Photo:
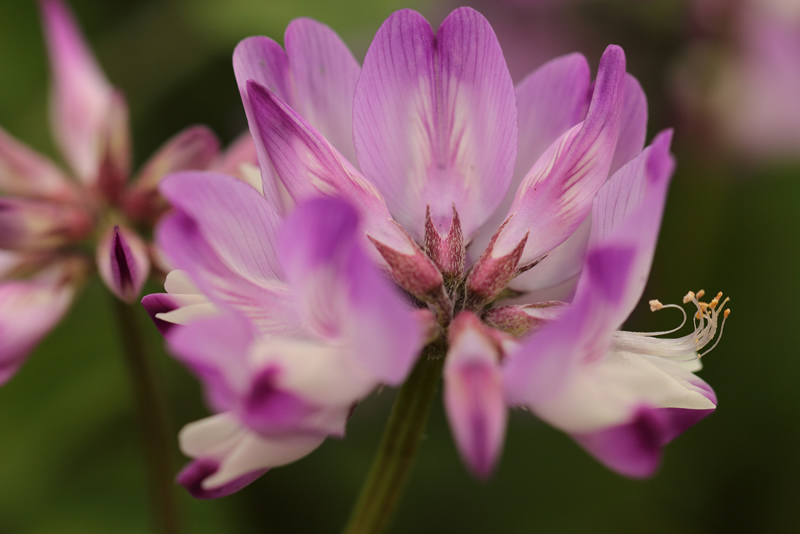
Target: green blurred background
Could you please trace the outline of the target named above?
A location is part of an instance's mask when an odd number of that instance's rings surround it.
[[[685,1],[624,2],[582,2],[568,8],[574,23],[556,53],[579,49],[595,64],[606,42],[622,44],[629,56],[629,70],[641,80],[650,100],[649,138],[662,127],[676,126],[677,169],[646,299],[677,302],[688,289],[723,290],[732,297],[733,313],[720,346],[706,360],[702,375],[719,393],[718,412],[670,445],[660,475],[649,481],[628,481],[604,469],[564,436],[525,413],[513,413],[501,466],[488,484],[471,479],[459,461],[438,401],[392,532],[800,533],[800,400],[800,351],[797,343],[800,251],[800,167],[795,156],[776,161],[742,162],[733,151],[721,149],[678,111],[670,91],[676,66],[687,53],[693,33]],[[97,282],[86,289],[67,319],[43,342],[17,376],[0,391],[0,533],[141,533],[149,531],[143,466],[129,390],[108,298]],[[286,24],[296,16],[311,16],[336,28],[361,59],[377,27],[395,8],[415,7],[438,23],[454,4],[392,0],[295,0],[195,0],[133,1],[74,0],[70,3],[110,80],[124,91],[131,107],[138,163],[171,135],[191,123],[207,123],[228,143],[246,127],[230,63],[233,46],[245,36],[261,34],[280,40]],[[181,491],[180,501],[189,533],[336,532],[343,524],[375,451],[394,393],[388,389],[361,404],[350,424],[347,440],[330,440],[307,459],[272,472],[236,495],[215,501],[195,501]],[[35,1],[1,0],[0,15],[0,124],[17,137],[50,155],[55,153],[49,134],[46,108],[48,73]],[[142,310],[139,315],[167,387],[174,428],[206,415],[197,382],[163,352],[162,341]],[[671,325],[672,315],[649,315],[643,305],[628,327],[655,330]]]

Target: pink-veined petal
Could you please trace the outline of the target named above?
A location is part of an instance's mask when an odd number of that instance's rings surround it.
[[[226,264],[244,278],[258,282],[270,282],[282,279],[283,275],[276,256],[277,232],[281,222],[280,215],[252,188],[230,176],[207,172],[183,171],[172,175],[161,183],[160,190],[174,207],[192,218],[209,244]]]
[[[283,282],[255,279],[226,263],[210,244],[209,239],[204,236],[198,223],[183,213],[176,213],[165,218],[156,229],[156,241],[174,267],[185,270],[193,283],[217,306],[232,309],[245,316],[263,333],[295,332],[301,327],[295,308],[294,299]],[[258,243],[259,235],[249,237],[239,235],[239,239],[250,239],[255,247]],[[252,194],[259,195],[247,185],[239,182],[242,187],[249,189]]]
[[[356,210],[341,199],[321,198],[301,204],[286,222],[281,235],[281,261],[289,283],[298,298],[307,322],[321,338],[347,346],[355,359],[380,381],[397,386],[404,379],[421,347],[422,333],[413,311],[372,262],[362,246],[362,231]]]
[[[619,132],[625,80],[625,59],[622,50],[616,46],[609,46],[601,59],[595,87],[586,120],[570,129],[549,147],[524,178],[509,212],[509,222],[498,237],[493,255],[501,257],[517,246],[523,236],[530,232],[521,261],[522,265],[536,260],[568,238],[588,215],[594,195],[607,179]]]
[[[419,241],[424,234],[426,210],[430,206],[432,219],[440,233],[446,233],[451,223],[454,204],[460,216],[464,234],[469,239],[502,201],[512,177],[517,145],[517,118],[513,85],[495,35],[487,21],[472,8],[460,8],[451,13],[442,24],[436,37],[428,23],[420,14],[410,10],[396,12],[382,25],[368,51],[356,89],[354,108],[354,138],[360,166],[365,175],[378,186],[395,218]]]
[[[574,53],[551,60],[538,68],[515,86],[519,120],[519,146],[515,176],[515,181],[510,192],[512,197],[526,173],[552,143],[568,130],[585,119],[591,96],[591,73],[587,61],[583,55]]]
[[[581,54],[574,53],[551,60],[536,70],[516,85],[516,97],[519,121],[519,146],[514,176],[502,203],[484,225],[472,243],[473,250],[480,253],[506,218],[520,184],[527,173],[549,146],[569,129],[585,119],[591,95],[591,75],[587,61]]]
[[[328,26],[307,18],[300,18],[291,22],[286,30],[284,40],[295,90],[295,101],[291,106],[346,158],[355,165],[356,159],[352,130],[353,118],[353,100],[360,67],[350,51],[338,35]]]
[[[249,125],[255,144],[259,165],[261,170],[262,190],[265,198],[282,214],[289,210],[284,200],[279,182],[270,162],[270,158],[262,143],[258,142],[255,119],[247,87],[249,80],[253,80],[267,88],[290,106],[295,104],[294,92],[291,87],[289,64],[287,55],[278,43],[268,37],[250,37],[240,42],[234,51],[233,58],[233,68]]]
[[[322,195],[338,197],[350,201],[360,212],[366,234],[400,252],[411,253],[413,246],[393,222],[383,199],[378,190],[338,153],[311,125],[264,87],[254,82],[248,82],[248,91],[254,119],[252,125],[257,146],[263,147],[263,152],[269,156],[272,167],[294,202],[299,203],[306,199]]]
[[[447,414],[460,454],[473,473],[480,478],[487,478],[492,472],[501,452],[507,423],[507,410],[504,399],[498,348],[484,332],[485,328],[477,317],[467,311],[456,317],[450,328],[450,344],[444,370],[444,401]]]
[[[64,156],[78,177],[85,182],[94,181],[98,169],[101,140],[113,91],[83,38],[70,12],[60,0],[43,0],[41,6],[45,33],[53,78],[52,99],[52,124],[56,140]]]

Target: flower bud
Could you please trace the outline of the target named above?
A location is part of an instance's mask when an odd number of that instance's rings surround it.
[[[122,300],[131,303],[137,298],[149,273],[150,263],[145,243],[133,232],[123,227],[115,226],[108,229],[98,244],[97,253],[97,259],[98,267],[101,277],[109,289]]]

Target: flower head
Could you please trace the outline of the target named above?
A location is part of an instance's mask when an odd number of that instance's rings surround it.
[[[216,158],[219,144],[213,134],[204,127],[191,127],[169,140],[129,183],[131,148],[127,106],[121,93],[109,83],[88,48],[67,8],[58,0],[42,0],[41,8],[52,73],[51,120],[54,138],[69,169],[69,173],[0,130],[0,202],[0,248],[14,266],[0,272],[0,331],[6,332],[1,357],[5,368],[16,369],[30,350],[61,319],[95,261],[102,278],[112,293],[129,303],[136,299],[151,269],[152,256],[139,231],[147,231],[168,206],[158,197],[157,184],[164,175],[175,170],[207,168]],[[96,249],[95,260],[84,252],[87,243]],[[9,378],[11,373],[3,373],[0,384]]]
[[[422,328],[413,309],[373,264],[364,249],[359,218],[354,209],[341,200],[320,198],[300,204],[285,222],[270,203],[249,186],[225,175],[184,174],[169,177],[161,189],[178,211],[159,226],[158,240],[174,265],[183,270],[169,274],[166,295],[150,295],[142,302],[161,324],[186,324],[167,334],[172,351],[198,375],[205,384],[208,403],[219,414],[185,428],[181,437],[181,448],[195,460],[178,479],[198,497],[220,496],[232,484],[240,488],[241,479],[307,455],[329,435],[342,436],[347,418],[355,404],[380,384],[400,385],[421,346]],[[215,431],[222,425],[229,430],[223,434]]]
[[[691,414],[680,421],[696,420],[714,407],[713,393],[690,372],[650,348],[671,343],[651,338],[631,348],[629,335],[616,332],[642,293],[651,261],[672,166],[667,131],[645,150],[646,100],[638,83],[626,73],[622,49],[608,46],[593,83],[585,58],[575,54],[552,60],[514,87],[492,28],[478,12],[462,7],[449,15],[435,33],[420,14],[406,9],[393,14],[379,29],[361,69],[331,29],[304,18],[293,22],[286,31],[286,52],[266,37],[245,39],[234,52],[234,68],[259,157],[262,185],[257,192],[222,176],[206,176],[194,192],[177,188],[178,178],[167,180],[161,190],[180,210],[159,232],[159,244],[189,276],[174,274],[167,294],[147,297],[144,302],[181,358],[190,362],[213,357],[215,365],[194,367],[209,390],[217,390],[221,373],[272,378],[272,371],[241,373],[233,360],[246,354],[250,361],[263,361],[252,345],[287,363],[314,357],[315,349],[286,342],[300,331],[289,318],[300,317],[320,331],[340,332],[344,316],[353,340],[337,346],[358,355],[361,343],[373,347],[374,366],[403,345],[381,325],[385,312],[422,321],[430,343],[447,347],[444,402],[459,449],[470,468],[479,476],[489,476],[502,449],[508,407],[522,404],[565,431],[614,469],[637,477],[650,472],[657,449],[684,427],[667,422],[648,453],[647,469],[621,467],[593,437],[635,424],[642,409],[661,424],[664,414]],[[295,255],[325,256],[350,243],[408,295],[405,303],[385,296],[370,314],[357,314],[346,299],[330,297],[352,287],[336,277],[306,279],[307,264],[286,259]],[[214,457],[218,468],[191,469],[187,480],[213,492],[236,480],[230,477],[202,478],[240,456],[209,429],[206,450],[184,443],[184,451],[196,458]],[[194,326],[226,315],[230,309],[245,319],[248,343],[231,340],[233,325],[214,335],[209,326],[196,356],[178,342]],[[370,371],[368,381],[354,384],[329,373],[328,380],[348,390],[351,402],[361,398],[379,382],[399,384],[414,358],[395,360],[391,376]],[[246,413],[225,393],[223,405],[216,394],[208,400],[230,427],[259,433],[260,406]],[[313,213],[331,199],[350,204],[360,214],[358,229],[316,225]],[[267,447],[248,475],[306,454],[313,446],[304,441],[288,456],[270,456]],[[317,228],[313,248],[298,229],[289,242],[274,237],[282,213],[289,228]],[[313,298],[287,297],[275,280],[285,280]],[[344,409],[338,401],[319,399],[319,410]],[[342,428],[318,426],[319,435],[338,435]],[[298,367],[299,375],[316,381],[316,371]],[[662,385],[674,395],[651,392],[648,385]],[[598,397],[579,397],[585,382]],[[594,409],[609,398],[609,408],[601,414]],[[304,427],[294,418],[292,432]],[[323,379],[321,390],[334,386]]]

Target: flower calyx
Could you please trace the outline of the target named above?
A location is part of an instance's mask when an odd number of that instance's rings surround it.
[[[527,231],[517,245],[506,255],[498,257],[493,256],[494,245],[510,219],[509,217],[500,227],[491,240],[483,253],[469,271],[466,281],[466,293],[464,305],[464,309],[477,311],[497,297],[506,287],[511,280],[519,274],[519,263],[528,238]],[[526,270],[534,266],[539,260],[525,266]]]

